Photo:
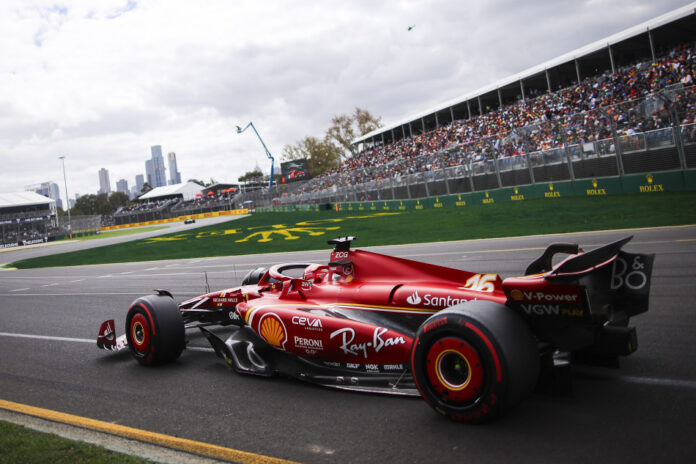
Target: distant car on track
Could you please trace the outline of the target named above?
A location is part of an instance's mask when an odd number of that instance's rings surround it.
[[[186,220],[185,218],[184,224],[191,224],[195,223],[195,219],[191,218],[187,218]]]
[[[647,311],[653,255],[628,253],[621,250],[631,236],[585,253],[576,244],[553,244],[519,276],[502,280],[498,274],[469,272],[350,248],[353,236],[328,241],[334,247],[328,264],[299,263],[281,264],[248,272],[241,286],[204,294],[177,304],[168,290],[136,299],[127,312],[124,335],[116,337],[113,319],[102,323],[96,345],[111,350],[130,349],[132,356],[143,366],[174,362],[186,347],[186,330],[198,328],[205,335],[219,357],[238,373],[266,376],[282,375],[331,387],[366,392],[421,396],[436,411],[457,421],[481,422],[498,416],[526,397],[542,379],[558,378],[557,372],[567,372],[568,360],[579,359],[605,362],[637,350],[636,329],[628,325],[631,317]],[[228,338],[208,330],[209,325],[229,328]],[[552,261],[556,254],[568,255],[555,266]]]

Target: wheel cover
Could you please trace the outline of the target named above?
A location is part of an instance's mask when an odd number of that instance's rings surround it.
[[[132,317],[130,324],[130,331],[132,346],[136,352],[143,354],[147,352],[150,344],[150,327],[148,322],[142,313],[137,313]]]
[[[446,337],[435,342],[429,349],[426,356],[426,368],[429,382],[437,395],[443,400],[449,403],[461,403],[468,402],[480,395],[484,377],[482,363],[477,351],[463,339],[455,337]]]

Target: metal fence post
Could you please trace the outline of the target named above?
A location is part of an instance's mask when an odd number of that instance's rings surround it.
[[[609,116],[612,135],[614,142],[616,156],[617,162],[617,167],[619,176],[624,176],[624,170],[622,156],[622,148],[619,140],[617,134],[616,128],[613,119]]]

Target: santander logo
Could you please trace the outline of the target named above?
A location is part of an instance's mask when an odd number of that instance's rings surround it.
[[[407,297],[407,302],[412,305],[416,305],[420,304],[422,300],[421,299],[416,290],[411,296]]]

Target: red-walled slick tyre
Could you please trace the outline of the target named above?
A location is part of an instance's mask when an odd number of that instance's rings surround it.
[[[536,340],[528,326],[520,316],[505,306],[489,301],[476,300],[460,304],[439,312],[427,319],[417,331],[411,354],[412,370],[419,391],[428,404],[438,412],[454,420],[475,423],[487,421],[496,417],[519,402],[534,389],[539,375],[539,355]]]
[[[163,295],[149,295],[137,299],[131,304],[126,319],[126,335],[131,354],[141,365],[159,365],[174,361],[179,357],[185,346],[185,332],[183,319],[177,305],[171,297]]]

